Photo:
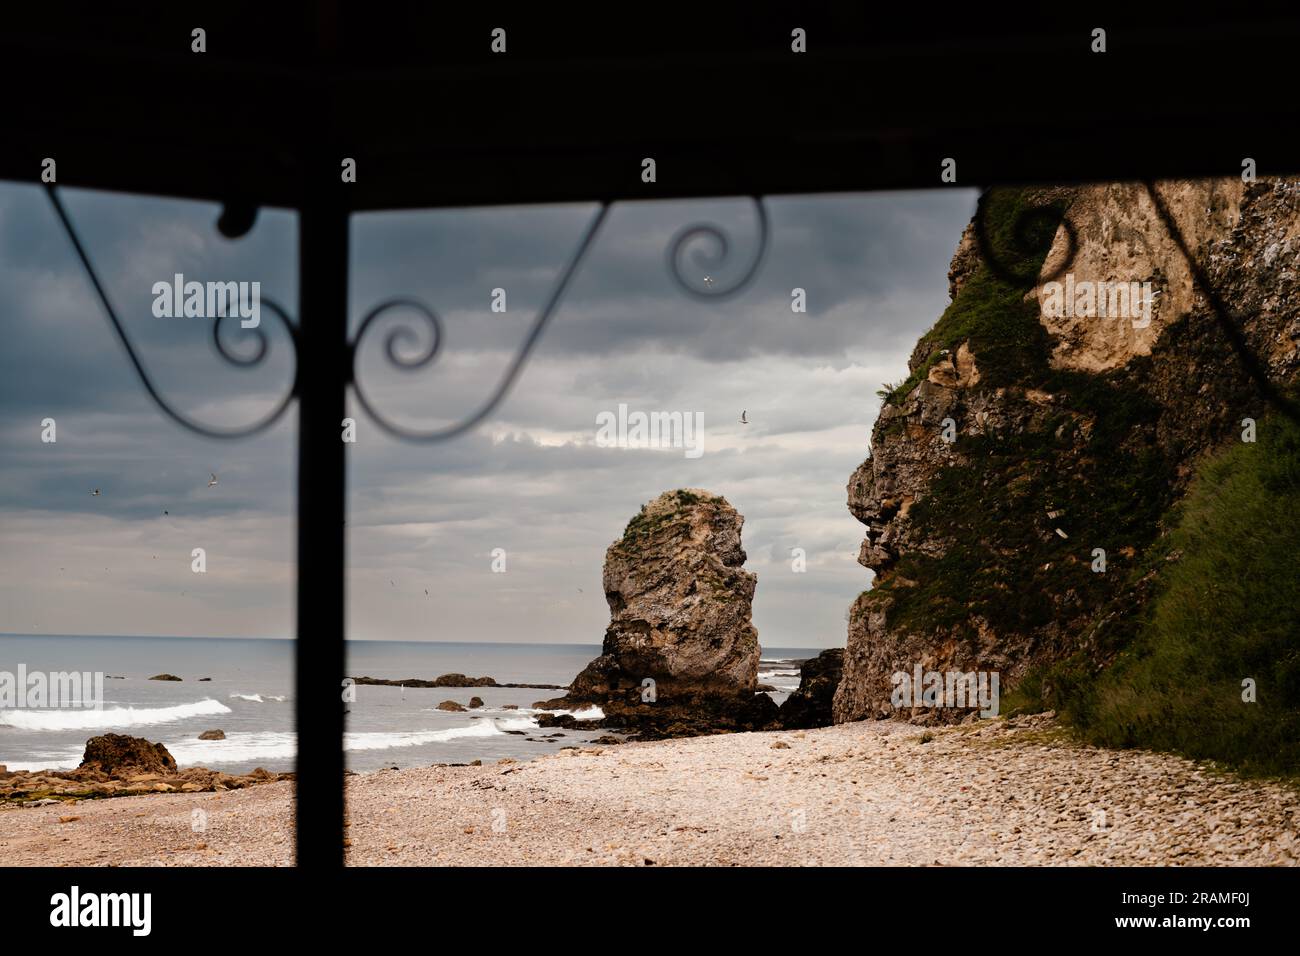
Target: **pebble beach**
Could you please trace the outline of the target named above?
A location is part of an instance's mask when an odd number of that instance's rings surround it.
[[[567,750],[529,761],[379,771],[348,776],[345,852],[348,865],[510,866],[535,865],[1211,865],[1295,865],[1300,859],[1300,792],[1290,784],[1242,779],[1175,756],[1092,748],[1072,742],[1046,718],[1018,718],[931,729],[893,722],[861,722],[805,731],[744,733]],[[291,780],[220,793],[156,794],[0,810],[0,850],[7,865],[236,866],[293,865]],[[204,827],[195,830],[195,809],[203,810]]]

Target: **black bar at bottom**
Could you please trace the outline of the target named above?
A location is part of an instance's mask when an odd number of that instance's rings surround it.
[[[346,466],[342,434],[347,380],[348,216],[342,204],[323,197],[305,206],[299,213],[299,294],[300,340],[298,354],[299,423],[296,684],[296,859],[298,867],[340,867],[343,862],[343,707],[341,686],[345,669],[345,552]]]

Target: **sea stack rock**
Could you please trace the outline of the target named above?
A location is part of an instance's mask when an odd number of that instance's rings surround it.
[[[707,691],[717,692],[756,691],[760,650],[750,614],[757,576],[742,569],[746,555],[741,543],[742,517],[724,498],[696,488],[664,492],[630,520],[622,537],[607,549],[602,581],[612,617],[604,638],[602,655],[580,673],[570,689],[571,696],[602,698],[633,687],[640,693],[644,679],[655,680],[656,696]]]
[[[597,703],[606,711],[608,724],[636,730],[642,737],[677,736],[733,729],[756,729],[771,720],[776,708],[767,695],[756,693],[760,651],[750,612],[757,576],[743,568],[746,555],[741,543],[742,516],[722,497],[699,489],[681,489],[664,493],[643,507],[607,551],[602,582],[612,615],[599,657],[590,663],[573,682],[566,702]]]

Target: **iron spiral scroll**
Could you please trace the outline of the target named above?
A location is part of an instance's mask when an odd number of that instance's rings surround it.
[[[357,373],[357,359],[364,341],[385,314],[398,310],[413,312],[418,319],[389,329],[383,340],[383,354],[390,367],[404,374],[430,367],[442,353],[445,336],[444,322],[435,310],[420,300],[406,295],[388,299],[368,310],[347,347],[347,377],[363,410],[383,431],[397,438],[414,442],[436,442],[462,435],[486,420],[500,405],[519,378],[609,214],[610,203],[601,203],[583,232],[578,245],[498,383],[471,414],[452,424],[429,430],[410,429],[387,418],[370,398]],[[271,428],[299,394],[300,329],[281,305],[263,296],[261,301],[284,327],[294,348],[295,368],[293,379],[269,413],[245,425],[225,427],[202,422],[172,406],[152,379],[125,328],[54,185],[46,185],[46,191],[57,218],[70,241],[116,335],[145,391],[165,414],[182,427],[205,438],[230,439],[250,437]],[[682,264],[689,247],[694,247],[696,271],[727,269],[733,245],[725,230],[713,223],[696,223],[679,230],[668,246],[668,273],[685,292],[703,300],[721,300],[735,295],[751,283],[764,258],[769,239],[769,224],[762,200],[754,196],[758,233],[756,251],[740,275],[716,288],[707,274],[702,289]],[[212,319],[211,341],[218,356],[232,366],[247,369],[261,365],[270,353],[270,341],[261,327],[241,330],[252,335],[257,345],[249,354],[234,350],[222,331],[228,315]],[[240,228],[231,228],[228,209],[217,222],[221,233],[232,238],[246,234],[256,212],[242,211]],[[711,252],[699,249],[700,241],[713,245]]]

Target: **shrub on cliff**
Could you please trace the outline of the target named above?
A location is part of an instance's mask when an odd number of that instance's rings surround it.
[[[1261,423],[1258,442],[1230,446],[1203,463],[1187,498],[1176,512],[1174,529],[1149,558],[1147,567],[1158,568],[1158,594],[1136,625],[1136,636],[1107,669],[1098,671],[1072,659],[1024,683],[1012,704],[1055,706],[1090,741],[1104,746],[1175,751],[1197,759],[1214,759],[1249,774],[1300,774],[1300,560],[1300,528],[1294,520],[1300,491],[1300,427],[1279,416]],[[1253,681],[1255,702],[1243,701],[1243,680]]]

